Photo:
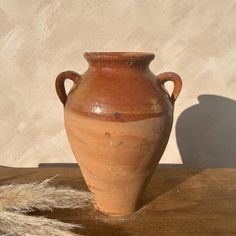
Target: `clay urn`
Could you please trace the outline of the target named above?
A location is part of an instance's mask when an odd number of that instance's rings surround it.
[[[149,64],[154,58],[154,54],[138,52],[90,52],[83,54],[90,67],[81,75],[72,71],[66,71],[59,74],[56,79],[56,91],[64,107],[64,118],[66,131],[70,145],[89,189],[93,193],[95,205],[98,210],[108,215],[119,216],[129,215],[138,209],[141,197],[166,147],[172,127],[174,104],[180,92],[182,83],[180,78],[176,73],[166,72],[156,76],[149,70]],[[173,92],[170,96],[164,86],[166,81],[172,81],[174,85]],[[67,96],[64,83],[67,78],[74,82],[73,86]]]

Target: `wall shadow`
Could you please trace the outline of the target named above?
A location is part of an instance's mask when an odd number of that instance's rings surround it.
[[[179,117],[176,124],[176,135],[178,147],[179,149],[184,167],[205,168],[231,168],[236,167],[236,101],[225,97],[205,94],[198,97],[199,103],[190,107],[183,112]]]
[[[38,167],[41,168],[50,168],[54,167],[53,168],[57,167],[61,168],[59,167],[64,168],[77,168],[79,167],[77,163],[39,163]]]

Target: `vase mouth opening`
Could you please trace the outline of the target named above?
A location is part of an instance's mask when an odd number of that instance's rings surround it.
[[[113,62],[111,63],[120,62],[129,62],[127,63],[131,62],[135,63],[136,62],[147,64],[148,64],[153,60],[155,56],[153,53],[141,52],[88,52],[84,53],[84,56],[89,63],[97,63],[102,62],[100,63],[109,62]]]

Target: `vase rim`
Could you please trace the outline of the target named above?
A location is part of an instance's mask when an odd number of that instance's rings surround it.
[[[153,53],[143,52],[86,52],[85,51],[84,56],[87,60],[92,62],[97,61],[115,61],[119,62],[126,61],[149,61],[153,60],[155,56]]]

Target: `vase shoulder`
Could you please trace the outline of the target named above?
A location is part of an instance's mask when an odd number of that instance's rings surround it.
[[[172,106],[167,95],[165,93],[160,84],[160,83],[149,69],[139,68],[140,67],[131,68],[127,65],[122,67],[122,64],[117,66],[101,66],[91,67],[82,75],[80,80],[70,92],[67,99],[66,109],[70,109],[79,114],[93,118],[104,120],[123,122],[128,121],[140,120],[148,118],[171,115],[172,113]]]

